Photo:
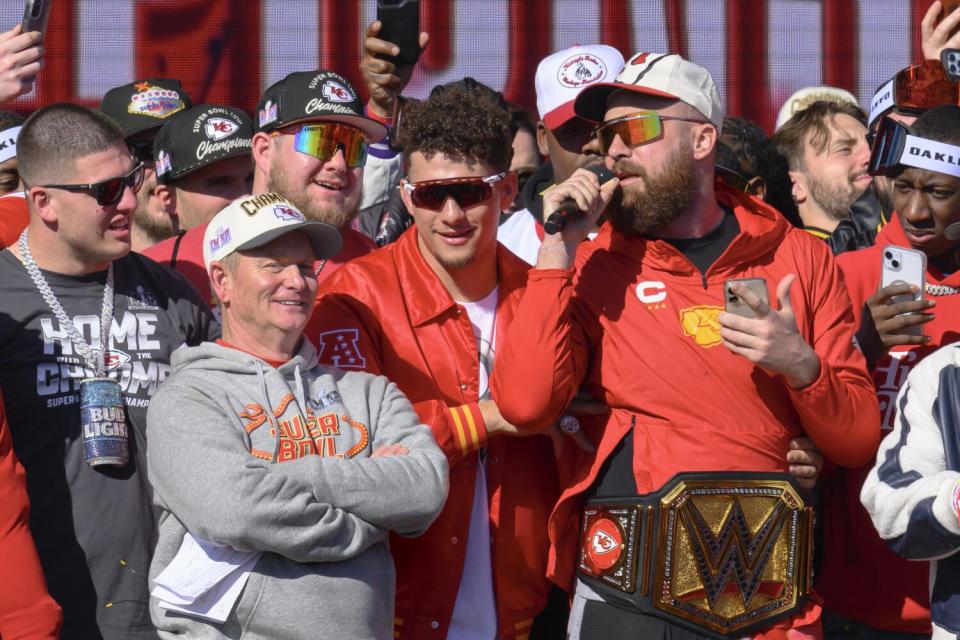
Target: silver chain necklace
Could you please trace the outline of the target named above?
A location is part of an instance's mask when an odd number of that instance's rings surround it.
[[[939,285],[925,284],[925,292],[932,296],[941,296],[954,295],[960,292],[960,287],[952,287],[945,285]]]
[[[67,314],[45,279],[31,253],[28,243],[28,230],[24,229],[19,238],[18,246],[26,270],[41,295],[69,337],[77,352],[84,360],[88,368],[92,369],[97,377],[103,376],[105,369],[105,354],[108,344],[114,309],[114,273],[113,262],[109,264],[103,298],[100,327],[100,350],[95,349],[85,341],[81,334]]]

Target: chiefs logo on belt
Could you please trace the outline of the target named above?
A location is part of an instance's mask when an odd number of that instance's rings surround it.
[[[588,560],[598,571],[603,571],[614,567],[620,559],[624,547],[623,542],[623,536],[619,526],[612,520],[608,518],[601,518],[592,524],[587,534],[588,546],[586,551]]]
[[[693,338],[697,345],[706,348],[712,347],[721,343],[720,326],[717,316],[725,310],[717,306],[693,306],[680,311],[680,321],[684,334]]]

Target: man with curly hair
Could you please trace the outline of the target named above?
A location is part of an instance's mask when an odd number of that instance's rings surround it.
[[[548,603],[546,520],[559,492],[551,440],[543,436],[516,438],[517,428],[503,419],[488,389],[497,344],[507,333],[514,310],[525,289],[528,265],[497,243],[497,225],[501,212],[509,208],[517,192],[516,175],[508,172],[512,155],[510,117],[501,95],[469,78],[433,89],[430,98],[408,109],[400,137],[409,172],[401,185],[404,202],[416,221],[396,242],[345,265],[321,284],[320,301],[305,335],[316,340],[321,362],[345,369],[362,369],[391,378],[409,398],[445,453],[450,467],[450,494],[443,512],[423,536],[413,540],[393,536],[390,546],[397,565],[396,638],[535,638],[549,616],[542,617],[534,631],[534,619]]]

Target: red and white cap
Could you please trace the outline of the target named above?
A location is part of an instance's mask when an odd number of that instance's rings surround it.
[[[616,49],[606,45],[575,45],[550,55],[540,62],[536,71],[535,84],[539,116],[547,128],[552,130],[562,125],[574,117],[574,100],[583,88],[594,83],[609,81],[622,71],[624,64],[623,55]]]
[[[603,120],[609,96],[617,90],[625,90],[682,101],[695,109],[720,131],[722,127],[724,112],[716,85],[708,71],[702,67],[685,59],[678,54],[648,53],[641,52],[634,55],[626,64],[623,70],[613,81],[594,84],[580,93],[575,102],[576,115],[598,123]]]

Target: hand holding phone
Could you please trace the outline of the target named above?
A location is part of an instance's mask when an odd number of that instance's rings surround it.
[[[752,307],[738,296],[732,289],[733,285],[739,284],[755,294],[761,300],[769,306],[769,294],[766,282],[764,278],[747,278],[743,279],[735,279],[727,280],[724,285],[725,311],[732,314],[747,318],[756,318],[757,316]]]
[[[922,252],[907,248],[890,245],[883,249],[881,256],[881,277],[880,290],[866,301],[883,344],[888,347],[897,344],[920,343],[920,340],[907,340],[899,339],[907,337],[920,338],[922,334],[922,324],[933,318],[921,312],[932,305],[923,299],[926,269],[926,255]]]
[[[52,7],[52,0],[25,0],[25,6],[23,18],[21,23],[22,33],[26,33],[34,31],[41,33],[41,42],[45,35]]]

